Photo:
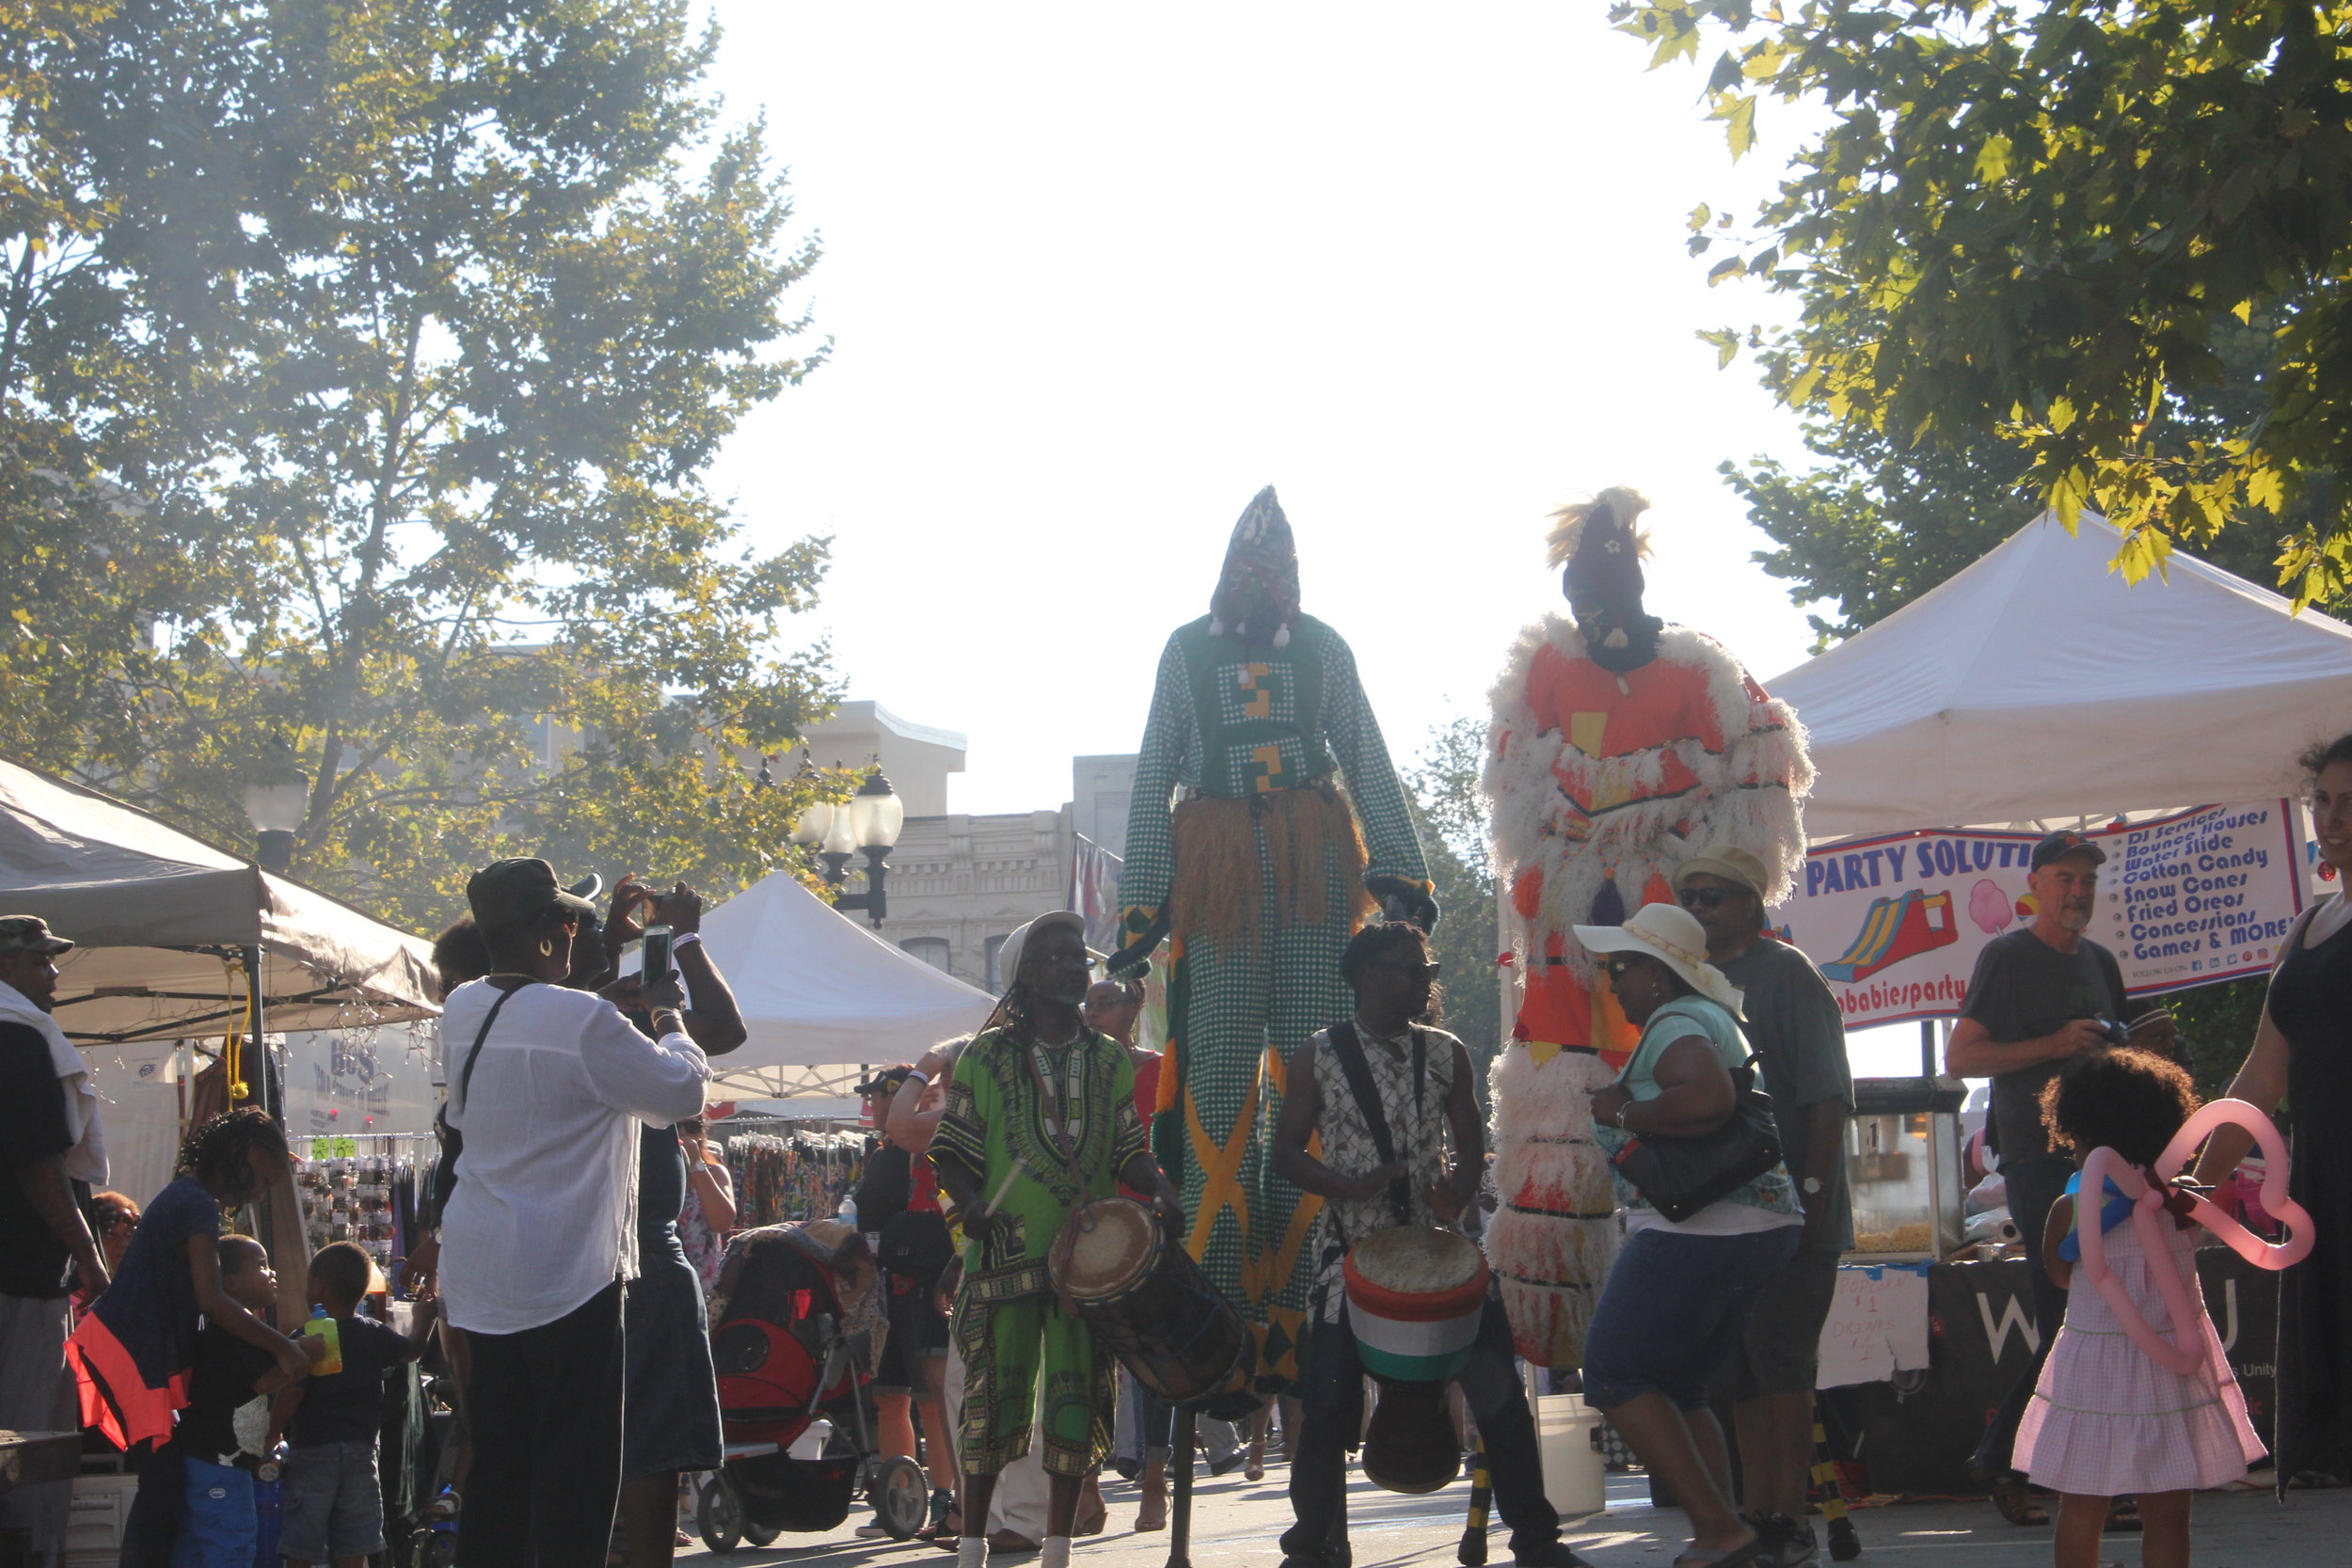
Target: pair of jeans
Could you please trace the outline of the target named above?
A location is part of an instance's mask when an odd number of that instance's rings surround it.
[[[1692,1234],[1653,1226],[1629,1235],[1605,1282],[1587,1334],[1582,1376],[1586,1403],[1608,1412],[1649,1391],[1662,1393],[1683,1411],[1708,1406],[1709,1384],[1740,1340],[1756,1302],[1796,1254],[1802,1227],[1787,1225],[1762,1230],[1730,1234]]]
[[[570,1313],[547,1324],[512,1334],[467,1333],[471,1363],[467,1390],[473,1455],[457,1544],[457,1568],[603,1568],[620,1490],[625,1384],[621,1284],[617,1279]]]
[[[1307,1568],[1344,1568],[1349,1561],[1345,1513],[1345,1452],[1361,1430],[1363,1371],[1355,1337],[1343,1310],[1336,1321],[1314,1323],[1309,1334],[1302,1425],[1293,1455],[1289,1491],[1295,1523],[1279,1540],[1287,1561]],[[1535,1428],[1515,1367],[1512,1333],[1500,1301],[1488,1299],[1469,1360],[1456,1380],[1484,1443],[1496,1509],[1512,1531],[1509,1544],[1515,1559],[1525,1560],[1561,1538],[1558,1515],[1545,1496]]]
[[[2056,1285],[2047,1272],[2042,1249],[2046,1219],[2076,1168],[2071,1160],[2046,1155],[2002,1163],[2009,1206],[2025,1249],[2039,1343],[2030,1363],[2010,1386],[1988,1426],[1971,1461],[1978,1471],[1995,1475],[2012,1471],[2016,1433],[2066,1310],[2068,1292]]]

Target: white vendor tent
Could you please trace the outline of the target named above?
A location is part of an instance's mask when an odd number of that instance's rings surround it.
[[[2309,743],[2352,731],[2352,627],[2312,610],[2294,616],[2284,597],[2182,553],[2169,558],[2169,577],[2129,585],[2107,565],[2121,544],[2117,529],[2087,513],[2073,535],[2046,515],[1898,612],[1766,685],[1808,726],[1818,780],[1804,813],[1813,841],[1933,827],[2070,819],[2292,795],[2301,777],[2293,757]]]
[[[837,1098],[847,1096],[865,1066],[912,1060],[938,1042],[973,1031],[985,1022],[995,999],[895,946],[840,913],[785,872],[777,872],[709,911],[702,922],[703,938],[734,991],[750,1035],[743,1047],[713,1062],[712,1099]]]
[[[72,1038],[85,1045],[213,1036],[250,1023],[243,979],[230,977],[227,959],[259,949],[265,1025],[274,1032],[357,1026],[432,1016],[437,1010],[429,945],[322,894],[261,870],[103,794],[0,760],[0,913],[40,914],[56,933],[84,944],[63,958],[54,1016]]]

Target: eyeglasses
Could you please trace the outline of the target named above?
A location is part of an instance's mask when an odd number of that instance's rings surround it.
[[[1738,890],[1716,887],[1691,887],[1682,890],[1678,895],[1680,906],[1687,910],[1714,910],[1733,901],[1740,896]]]
[[[1439,975],[1441,966],[1438,962],[1431,961],[1422,964],[1389,962],[1376,962],[1366,965],[1368,969],[1388,971],[1411,977],[1434,980]]]
[[[1619,980],[1638,968],[1642,960],[1635,958],[1627,957],[1609,958],[1602,966],[1612,982]]]

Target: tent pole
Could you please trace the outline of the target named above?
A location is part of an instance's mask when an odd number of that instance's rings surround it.
[[[249,1097],[283,1127],[282,1097],[264,1045],[265,1020],[262,971],[263,949],[257,943],[240,948],[240,958],[246,971],[248,987],[246,1055],[248,1074],[254,1076]]]
[[[1937,1031],[1934,1020],[1921,1020],[1920,1026],[1921,1077],[1932,1079],[1939,1075],[1940,1069],[1937,1057]]]

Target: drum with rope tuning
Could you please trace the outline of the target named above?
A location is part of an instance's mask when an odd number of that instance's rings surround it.
[[[1240,1315],[1181,1245],[1171,1244],[1152,1211],[1128,1198],[1112,1197],[1088,1202],[1073,1214],[1049,1260],[1057,1289],[1105,1346],[1151,1390],[1172,1403],[1204,1397],[1223,1385],[1240,1359],[1248,1337]]]

